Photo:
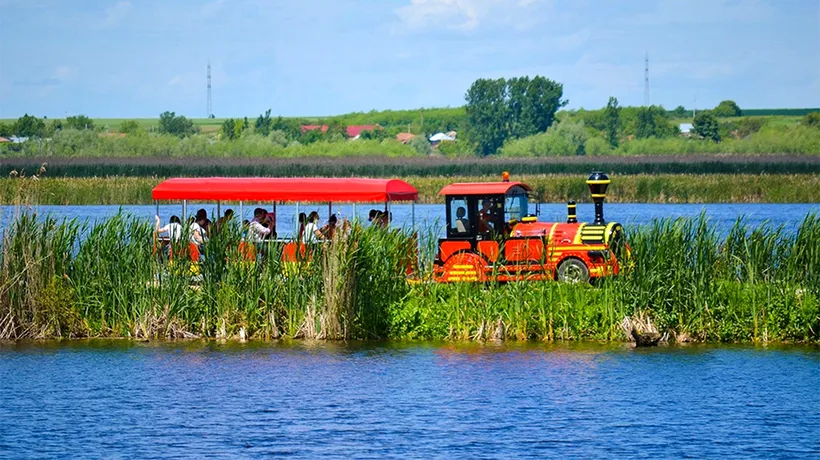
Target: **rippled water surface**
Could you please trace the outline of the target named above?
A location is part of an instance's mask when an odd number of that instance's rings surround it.
[[[0,344],[0,456],[131,457],[215,456],[256,457],[264,455],[402,457],[536,457],[567,455],[575,457],[716,457],[720,456],[798,458],[820,455],[820,349],[813,347],[692,346],[634,350],[626,345],[573,344],[567,345],[517,344],[492,345],[435,343],[295,344],[228,344],[202,343],[142,344],[124,341]]]

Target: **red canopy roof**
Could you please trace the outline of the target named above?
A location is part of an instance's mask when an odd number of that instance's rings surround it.
[[[414,187],[404,181],[392,179],[336,178],[177,178],[165,180],[152,190],[153,200],[243,201],[328,202],[365,202],[412,201],[418,199],[418,192]]]
[[[521,182],[484,182],[480,183],[454,183],[444,187],[439,193],[439,195],[479,195],[506,194],[512,188],[516,186],[522,187],[526,191],[532,190],[529,186]]]

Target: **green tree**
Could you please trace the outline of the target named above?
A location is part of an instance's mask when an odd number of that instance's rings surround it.
[[[689,112],[681,105],[679,105],[673,110],[672,115],[677,118],[684,118],[688,116],[689,116]]]
[[[477,142],[477,150],[480,155],[487,155],[495,153],[503,144],[509,135],[507,120],[509,109],[506,100],[507,86],[504,79],[493,80],[489,79],[479,79],[474,82],[468,90],[466,96],[466,109],[472,138]]]
[[[94,122],[88,117],[84,115],[77,115],[75,116],[70,116],[66,118],[65,123],[66,126],[71,129],[82,130],[86,129],[90,130],[94,130]]]
[[[612,148],[617,148],[619,144],[618,132],[620,121],[620,113],[621,109],[618,105],[618,100],[614,97],[610,97],[605,110],[605,120],[604,122],[607,140]]]
[[[14,129],[12,124],[2,123],[0,123],[0,137],[8,137],[14,134]]]
[[[651,106],[649,107],[640,107],[635,118],[635,129],[634,133],[637,138],[644,138],[655,137],[659,138],[668,137],[676,134],[676,129],[668,122],[667,113],[661,106]]]
[[[302,136],[301,129],[301,121],[294,119],[286,119],[280,116],[273,123],[272,129],[283,132],[287,136],[288,140],[298,140]]]
[[[25,113],[24,116],[20,117],[15,124],[13,130],[17,136],[24,137],[42,137],[45,131],[46,126],[43,120]]]
[[[348,137],[346,126],[342,125],[339,120],[333,119],[328,124],[327,136],[334,138],[347,139]],[[361,137],[369,139],[375,137],[369,136],[372,132],[364,131],[361,133]],[[366,135],[365,133],[369,133]]]
[[[734,101],[730,100],[725,100],[720,102],[716,108],[712,112],[714,116],[719,117],[738,117],[742,115],[742,112],[740,108]]]
[[[812,112],[805,115],[802,120],[802,124],[806,126],[820,128],[820,112]]]
[[[58,119],[54,119],[48,125],[45,132],[47,136],[52,136],[56,133],[60,132],[63,128],[63,122]]]
[[[231,140],[236,139],[236,121],[232,118],[224,121],[221,128],[221,139],[227,140]]]
[[[119,129],[121,133],[132,135],[139,133],[141,130],[139,123],[135,120],[126,120],[121,123]]]
[[[265,113],[260,115],[256,120],[254,126],[255,132],[256,132],[266,137],[273,129],[273,121],[270,116],[271,112],[271,109],[268,109]]]
[[[424,155],[428,155],[432,152],[432,148],[430,143],[426,135],[417,135],[408,142],[408,145],[412,148],[419,154]]]
[[[508,128],[511,136],[516,137],[524,137],[530,135],[535,134],[536,129],[530,116],[525,116],[525,108],[528,104],[527,99],[527,94],[530,83],[529,77],[520,77],[507,80],[507,96],[508,100],[507,104],[508,110],[509,124]]]
[[[192,121],[181,115],[180,116],[176,116],[175,112],[166,111],[160,115],[159,126],[159,132],[165,134],[170,134],[182,137],[196,133],[196,129],[194,126]]]
[[[521,134],[528,135],[546,131],[552,125],[555,120],[555,115],[558,110],[568,104],[568,100],[562,99],[563,95],[563,85],[542,76],[535,76],[529,83],[527,87],[526,96],[523,108],[522,119],[522,125],[530,130]]]
[[[719,126],[716,118],[710,112],[699,112],[695,118],[693,124],[693,131],[699,136],[705,139],[709,139],[718,142],[720,141]]]

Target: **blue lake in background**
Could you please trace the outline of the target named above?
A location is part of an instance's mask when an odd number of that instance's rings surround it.
[[[617,221],[629,226],[646,224],[655,219],[670,217],[697,217],[702,213],[720,230],[728,229],[740,216],[753,227],[768,221],[775,226],[783,225],[788,229],[795,229],[809,212],[820,214],[820,204],[815,203],[797,204],[673,204],[615,203],[604,205],[605,218],[609,221]],[[42,214],[50,214],[58,217],[75,218],[91,222],[115,215],[120,210],[152,221],[157,208],[152,205],[109,206],[37,206],[30,209]],[[295,205],[277,205],[277,232],[284,237],[295,233],[297,216],[299,212],[319,211],[323,224],[329,216],[328,205],[300,205],[298,211]],[[445,216],[444,206],[440,204],[415,205],[415,222],[418,228],[433,228],[434,232],[442,235]],[[383,205],[360,205],[354,206],[334,204],[331,210],[345,218],[366,220],[370,209],[384,209]],[[540,206],[540,221],[566,221],[566,204],[547,203]],[[391,206],[395,227],[411,226],[413,222],[413,207],[408,204],[396,204]],[[159,213],[163,223],[167,223],[171,215],[183,216],[181,204],[159,206]],[[590,222],[594,219],[593,204],[578,204],[578,220]],[[260,206],[272,211],[272,204],[254,204],[244,203],[242,219],[252,219],[253,208]],[[210,216],[216,215],[216,205],[188,205],[188,215],[192,215],[199,208],[205,208]],[[0,210],[0,221],[6,221],[20,210],[4,205]],[[238,205],[222,205],[221,211],[231,208],[238,214]],[[531,204],[531,213],[535,205]]]

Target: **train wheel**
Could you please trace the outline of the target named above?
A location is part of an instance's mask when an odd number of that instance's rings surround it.
[[[584,283],[589,282],[590,277],[588,268],[586,266],[583,262],[577,259],[570,258],[565,260],[558,266],[557,273],[557,280],[561,282],[572,283]]]

